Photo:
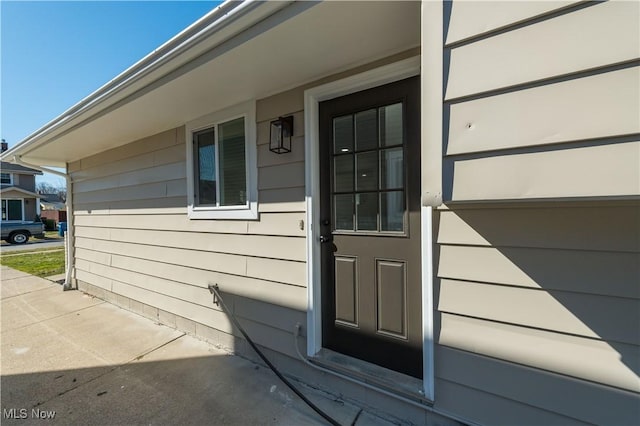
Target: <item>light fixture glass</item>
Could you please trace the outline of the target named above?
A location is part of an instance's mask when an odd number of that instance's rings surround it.
[[[288,116],[286,117],[280,117],[270,123],[270,143],[269,150],[275,153],[280,154],[291,152],[291,141],[293,133],[293,116]]]

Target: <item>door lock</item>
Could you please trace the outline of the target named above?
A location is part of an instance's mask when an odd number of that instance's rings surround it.
[[[321,235],[319,239],[321,243],[324,243],[332,241],[332,237],[331,236]]]

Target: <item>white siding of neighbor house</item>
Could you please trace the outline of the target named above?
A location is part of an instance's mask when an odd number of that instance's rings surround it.
[[[445,7],[445,76],[443,172],[445,206],[437,211],[434,229],[436,247],[436,406],[476,422],[490,424],[636,424],[640,419],[640,210],[640,79],[638,64],[640,52],[639,4],[635,2],[578,3],[570,2],[459,2]]]

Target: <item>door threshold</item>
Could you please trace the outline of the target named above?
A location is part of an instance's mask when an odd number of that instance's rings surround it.
[[[423,380],[382,367],[359,359],[335,352],[323,347],[315,356],[308,358],[310,362],[324,368],[352,378],[385,391],[421,404],[431,406],[433,402],[424,397]]]

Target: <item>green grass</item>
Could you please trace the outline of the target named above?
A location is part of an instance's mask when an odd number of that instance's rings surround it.
[[[59,240],[64,239],[64,237],[60,237],[58,233],[58,231],[45,231],[45,234],[44,239],[49,240]]]
[[[42,277],[64,273],[65,267],[64,250],[42,250],[42,251],[23,253],[17,252],[13,253],[9,253],[0,257],[0,264],[34,275]]]

